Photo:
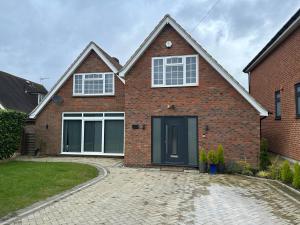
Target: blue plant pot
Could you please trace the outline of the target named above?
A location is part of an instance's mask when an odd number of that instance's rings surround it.
[[[209,173],[213,175],[215,175],[217,172],[217,165],[215,164],[210,164]]]

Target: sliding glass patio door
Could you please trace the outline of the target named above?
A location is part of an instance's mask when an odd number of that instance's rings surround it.
[[[84,121],[84,149],[83,147],[84,152],[102,152],[102,121]]]

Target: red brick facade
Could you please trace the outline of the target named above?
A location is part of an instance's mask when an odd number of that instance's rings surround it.
[[[260,138],[260,117],[258,112],[226,81],[214,70],[210,64],[206,62],[203,58],[199,57],[199,86],[194,87],[162,88],[151,88],[151,58],[157,56],[188,55],[197,53],[171,26],[167,25],[154,41],[138,60],[126,75],[125,96],[125,165],[133,165],[146,166],[151,164],[151,116],[198,116],[198,138],[199,148],[204,145],[207,149],[216,148],[218,144],[223,144],[225,151],[225,156],[226,160],[246,160],[252,164],[257,166]],[[145,129],[132,129],[132,124],[145,125]],[[203,131],[208,124],[209,130],[205,138],[202,137]],[[165,47],[165,43],[170,40],[174,45],[169,49]],[[174,104],[176,109],[168,109],[167,104]]]
[[[115,76],[115,96],[73,97],[73,76],[70,76],[69,78],[59,90],[57,94],[63,98],[63,102],[61,105],[57,105],[50,101],[40,113],[37,117],[35,123],[35,132],[37,136],[37,147],[41,149],[41,154],[55,155],[60,153],[61,149],[62,114],[64,112],[106,112],[104,111],[113,112],[124,112],[124,85],[120,79]],[[74,73],[108,72],[112,71],[97,55],[93,50],[90,53],[77,69]],[[47,124],[49,128],[46,128]]]
[[[265,107],[274,114],[262,121],[262,136],[268,139],[270,144],[270,150],[274,152],[293,159],[300,160],[300,119],[296,119],[295,96],[295,84],[300,83],[300,28],[298,27],[294,32],[275,49],[257,66],[250,72],[250,93]],[[277,91],[281,89],[281,120],[275,120],[275,91]]]

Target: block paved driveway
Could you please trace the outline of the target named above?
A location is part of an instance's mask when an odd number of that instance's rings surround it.
[[[120,159],[96,158],[47,158],[38,160],[89,162],[100,164],[109,170],[108,176],[94,185],[52,204],[14,222],[14,224],[231,224],[300,224],[300,210],[299,199],[294,199],[281,190],[267,182],[238,176],[222,175],[213,176],[201,175],[195,171],[189,172],[179,172],[161,171],[157,169],[131,168],[117,167]]]

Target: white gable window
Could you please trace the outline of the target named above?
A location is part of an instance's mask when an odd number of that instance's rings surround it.
[[[113,73],[86,73],[82,74],[74,74],[73,81],[73,95],[77,96],[86,95],[113,95],[114,93],[114,77]]]
[[[170,87],[189,86],[193,86],[198,85],[198,55],[188,55],[184,56],[160,57],[152,57],[152,87]]]

